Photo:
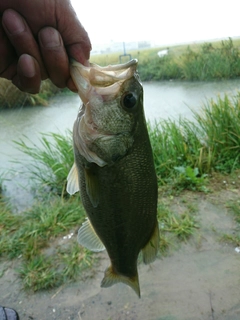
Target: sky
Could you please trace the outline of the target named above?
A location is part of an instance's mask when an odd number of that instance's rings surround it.
[[[74,8],[82,24],[88,33],[93,46],[112,42],[149,41],[157,45],[167,45],[205,40],[240,36],[240,1],[238,0],[179,0],[108,0],[71,0]]]

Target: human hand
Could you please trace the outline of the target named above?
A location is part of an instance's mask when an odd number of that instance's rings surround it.
[[[71,5],[69,0],[0,0],[0,18],[1,22],[0,29],[0,77],[11,80],[20,90],[32,93],[37,93],[40,87],[41,81],[48,78],[57,86],[61,88],[66,87],[74,91],[76,89],[70,76],[69,67],[69,56],[87,66],[91,48],[90,41],[86,32],[79,21]]]

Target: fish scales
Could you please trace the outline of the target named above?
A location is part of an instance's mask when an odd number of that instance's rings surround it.
[[[153,261],[157,253],[159,241],[157,215],[157,183],[151,147],[147,130],[143,107],[143,90],[136,73],[136,61],[132,62],[122,66],[123,69],[132,68],[133,70],[128,79],[120,81],[118,90],[112,94],[111,88],[103,96],[92,89],[92,79],[84,93],[79,90],[80,97],[92,111],[86,120],[82,119],[85,111],[80,111],[73,130],[75,162],[75,168],[68,177],[69,189],[71,194],[70,185],[76,184],[75,192],[79,187],[82,202],[89,220],[89,225],[85,224],[79,230],[79,242],[90,249],[97,251],[101,251],[101,245],[97,246],[100,250],[94,248],[98,237],[107,251],[112,265],[106,271],[102,286],[107,287],[119,282],[125,283],[132,287],[140,297],[140,291],[138,279],[137,264],[139,252],[143,249],[143,259],[146,264]],[[72,72],[72,76],[78,88],[84,85],[76,80],[78,74]],[[86,98],[90,91],[92,95],[97,94],[96,98]],[[128,95],[125,102],[127,109],[121,99]],[[76,64],[80,71],[83,66]],[[83,151],[83,144],[86,144],[86,150]],[[106,87],[109,87],[109,77]],[[98,118],[94,121],[96,113]],[[87,124],[81,124],[84,120]],[[78,128],[82,127],[82,131]]]

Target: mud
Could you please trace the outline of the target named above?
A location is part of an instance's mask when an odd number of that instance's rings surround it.
[[[65,285],[57,289],[38,293],[27,293],[22,290],[21,283],[17,277],[14,270],[18,263],[15,261],[11,264],[4,262],[0,263],[0,273],[4,270],[3,275],[0,279],[0,304],[6,306],[14,308],[19,312],[21,320],[69,319],[74,320],[191,320],[240,320],[240,254],[236,252],[234,246],[221,242],[219,237],[224,233],[233,233],[235,226],[233,218],[225,204],[228,199],[239,199],[239,188],[229,192],[224,190],[214,195],[189,195],[198,207],[197,214],[200,228],[187,244],[176,246],[166,257],[162,256],[150,266],[139,265],[139,273],[141,292],[141,300],[127,285],[119,284],[107,289],[100,288],[100,283],[105,269],[108,265],[108,259],[106,253],[101,254],[100,264],[94,268],[92,277],[87,280]],[[176,210],[181,211],[181,200],[177,198],[174,205]]]

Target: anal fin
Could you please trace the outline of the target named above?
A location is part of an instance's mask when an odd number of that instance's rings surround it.
[[[99,252],[105,250],[105,248],[103,244],[98,236],[95,231],[88,218],[82,225],[78,232],[78,238],[77,236],[78,243],[90,250],[95,252]]]
[[[148,264],[154,261],[157,255],[157,254],[159,247],[159,230],[158,221],[156,221],[156,224],[153,232],[151,237],[149,241],[142,250],[143,256],[143,262],[146,264]]]

